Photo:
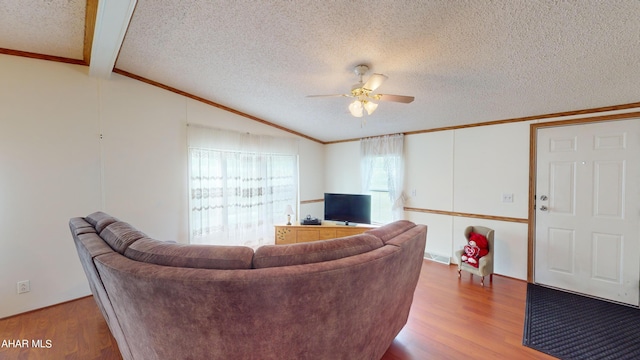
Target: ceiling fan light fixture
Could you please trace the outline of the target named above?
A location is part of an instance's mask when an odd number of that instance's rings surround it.
[[[385,101],[405,103],[410,103],[414,100],[414,96],[379,94],[373,93],[380,85],[389,78],[385,75],[376,73],[370,76],[367,82],[363,82],[363,77],[369,70],[369,66],[362,64],[355,66],[354,70],[359,79],[358,83],[352,86],[350,93],[327,95],[310,95],[307,97],[348,97],[355,100],[349,104],[348,109],[353,117],[363,118],[361,126],[365,125],[364,111],[365,109],[368,115],[372,115],[377,108],[379,104],[371,101]]]
[[[365,101],[363,102],[364,106],[365,110],[366,110],[368,115],[370,115],[377,109],[378,105],[377,103],[374,103],[370,101]]]
[[[350,112],[352,116],[357,117],[362,117],[363,115],[363,106],[360,100],[355,100],[348,107]]]

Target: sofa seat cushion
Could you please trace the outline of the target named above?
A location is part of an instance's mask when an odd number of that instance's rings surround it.
[[[406,220],[400,220],[393,222],[371,230],[366,231],[365,234],[369,234],[378,237],[385,245],[390,240],[408,230],[416,226],[416,224],[410,221]]]
[[[124,254],[127,248],[136,241],[147,236],[147,235],[125,222],[117,221],[108,226],[100,233],[100,237],[113,249],[121,254]]]
[[[258,248],[255,253],[253,260],[253,267],[257,269],[264,268],[306,264],[315,263],[339,259],[371,251],[383,246],[381,240],[372,235],[362,234],[342,238],[286,245],[268,245]]]
[[[127,248],[124,255],[133,260],[165,266],[193,268],[230,270],[235,269],[250,269],[254,253],[252,248],[240,246],[198,245],[187,245],[161,241],[145,237],[137,241]]]

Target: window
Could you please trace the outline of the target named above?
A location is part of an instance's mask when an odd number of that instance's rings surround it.
[[[373,168],[369,190],[371,197],[371,215],[372,223],[384,224],[392,221],[392,206],[391,197],[389,192],[388,177],[384,162],[384,157],[378,156],[373,159]]]
[[[361,139],[361,159],[362,191],[372,196],[372,223],[386,223],[402,218],[404,202],[403,187],[404,168],[403,151],[403,134]]]
[[[254,247],[274,243],[274,225],[283,221],[285,210],[288,204],[295,208],[297,204],[298,184],[297,154],[278,153],[272,151],[281,150],[279,146],[268,146],[269,143],[276,144],[287,139],[273,141],[264,137],[260,139],[249,139],[257,135],[231,133],[222,130],[218,131],[231,136],[220,142],[212,142],[208,146],[197,140],[198,136],[190,136],[189,159],[189,174],[190,242],[202,244],[243,245]],[[236,136],[242,141],[237,144],[224,144]],[[214,134],[213,139],[219,138],[220,134]],[[225,146],[230,149],[218,149]]]

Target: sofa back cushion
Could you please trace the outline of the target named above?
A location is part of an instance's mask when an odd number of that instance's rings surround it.
[[[114,250],[124,255],[125,250],[134,242],[146,236],[144,233],[136,229],[128,223],[120,221],[113,222],[100,232],[100,237]]]
[[[70,219],[69,225],[72,235],[76,236],[87,233],[96,233],[95,228],[82,217],[75,217]]]
[[[137,241],[127,248],[124,255],[133,260],[165,266],[193,268],[230,270],[235,269],[250,269],[253,256],[253,249],[245,246],[194,245],[189,245],[160,241],[146,237]]]
[[[371,251],[383,246],[381,240],[373,236],[365,234],[361,234],[342,238],[286,245],[268,245],[258,248],[255,253],[253,260],[253,268],[264,268],[285,266],[306,264],[334,260],[359,254]]]
[[[98,234],[102,232],[107,226],[119,220],[118,219],[100,211],[97,211],[85,217],[85,220],[93,226]]]
[[[371,230],[366,231],[365,234],[369,234],[378,237],[385,245],[390,240],[402,233],[416,226],[416,224],[410,221],[406,220],[400,220],[393,222]]]

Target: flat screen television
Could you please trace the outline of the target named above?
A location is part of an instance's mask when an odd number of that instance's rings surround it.
[[[331,221],[342,222],[346,224],[352,223],[371,224],[371,195],[349,194],[325,193],[324,196],[324,219]]]

